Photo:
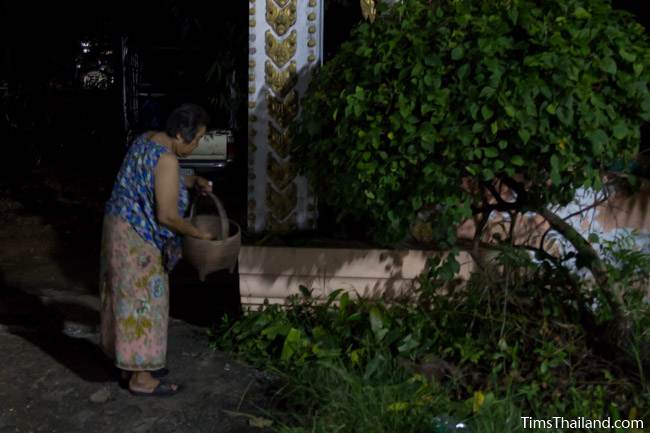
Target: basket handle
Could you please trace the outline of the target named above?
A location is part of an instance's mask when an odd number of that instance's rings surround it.
[[[221,231],[222,239],[227,239],[229,232],[229,220],[225,208],[220,200],[216,195],[209,191],[206,195],[211,198],[217,210],[219,216],[221,227]],[[196,203],[199,196],[196,196],[191,205],[189,217],[190,219],[194,216]]]

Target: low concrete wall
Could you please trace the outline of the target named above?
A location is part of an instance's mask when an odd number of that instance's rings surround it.
[[[429,251],[326,248],[262,247],[242,246],[239,257],[240,288],[242,303],[251,306],[260,305],[266,298],[271,303],[282,303],[287,296],[300,293],[300,285],[314,290],[314,296],[323,298],[336,289],[343,289],[354,295],[373,296],[381,294],[395,294],[412,289],[416,278],[425,269],[427,260],[434,253]],[[612,240],[617,236],[635,231],[636,246],[650,254],[650,183],[645,182],[634,195],[620,189],[610,189],[608,200],[598,206],[592,206],[601,195],[589,190],[579,190],[573,203],[556,211],[585,237],[592,233],[597,233],[601,239]],[[537,214],[526,214],[519,218],[514,232],[517,244],[522,245],[538,246],[542,236],[548,228],[546,221]],[[495,213],[487,227],[483,241],[495,241],[498,233],[503,240],[511,228],[508,215]],[[571,246],[551,232],[546,238],[545,249],[552,254],[564,254]],[[461,267],[458,277],[466,280],[474,268],[474,263],[468,253],[462,252],[458,257]],[[457,229],[460,238],[473,239],[476,223],[471,219]]]
[[[334,290],[343,289],[353,295],[371,296],[397,294],[413,289],[416,279],[426,267],[427,259],[434,253],[426,251],[405,250],[401,251],[368,249],[318,248],[263,247],[242,246],[239,257],[240,291],[243,305],[253,306],[261,304],[266,297],[272,303],[283,302],[287,296],[300,293],[300,286],[304,286],[312,290],[315,297],[325,298]],[[461,254],[459,260],[463,265],[459,277],[468,278],[472,264],[469,254]]]

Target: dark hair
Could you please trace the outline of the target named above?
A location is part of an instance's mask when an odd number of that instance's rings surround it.
[[[169,116],[166,123],[165,130],[166,134],[171,137],[176,137],[178,133],[185,142],[189,142],[193,140],[201,126],[207,126],[209,120],[209,116],[203,108],[195,104],[186,103],[175,109]]]

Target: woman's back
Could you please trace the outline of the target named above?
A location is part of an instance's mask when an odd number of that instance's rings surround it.
[[[116,179],[111,196],[106,205],[106,214],[119,216],[129,223],[145,240],[152,243],[161,250],[166,240],[174,237],[173,232],[159,224],[156,217],[155,182],[155,169],[161,155],[168,152],[167,148],[150,139],[148,134],[143,134],[136,138],[127,153]],[[184,214],[189,202],[187,190],[183,185],[183,175],[179,175],[179,201],[178,206],[180,215]]]

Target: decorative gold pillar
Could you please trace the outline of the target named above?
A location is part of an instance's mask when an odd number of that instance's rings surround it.
[[[248,189],[248,227],[252,232],[303,230],[314,228],[316,219],[315,200],[308,187],[306,179],[296,175],[297,171],[290,159],[291,138],[288,127],[299,113],[300,98],[306,90],[313,70],[322,60],[322,40],[323,0],[249,0],[249,115],[248,130],[249,134]]]
[[[376,8],[377,0],[360,0],[360,6],[362,11],[362,15],[364,19],[369,20],[371,23],[375,21],[377,10],[376,12]]]

